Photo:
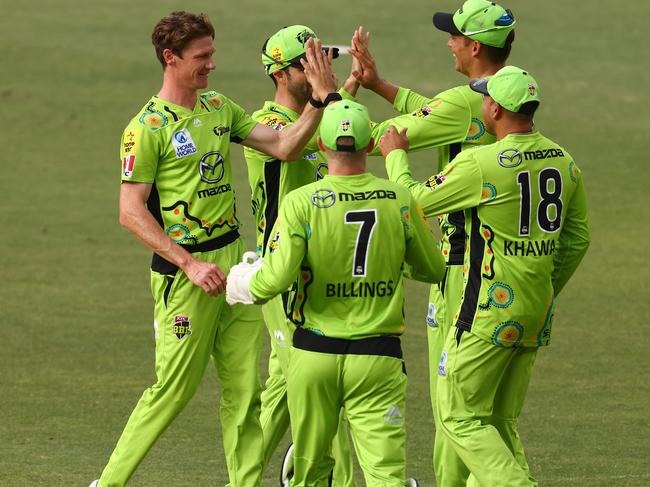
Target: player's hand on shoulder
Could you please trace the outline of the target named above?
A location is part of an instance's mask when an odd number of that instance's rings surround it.
[[[406,135],[407,131],[407,128],[403,128],[400,132],[392,124],[379,140],[379,147],[383,156],[385,157],[394,150],[399,149],[406,151],[409,149],[409,142]]]
[[[192,258],[188,263],[183,270],[190,280],[196,285],[202,288],[209,296],[215,296],[224,292],[226,287],[226,276],[216,264],[209,263]]]
[[[301,59],[305,74],[312,88],[312,96],[319,101],[323,101],[329,93],[336,91],[337,87],[337,80],[333,72],[331,66],[333,53],[331,49],[327,55],[323,50],[320,40],[314,42],[314,38],[310,38],[307,42],[306,47],[306,61]]]

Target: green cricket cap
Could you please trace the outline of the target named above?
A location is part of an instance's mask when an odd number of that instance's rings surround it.
[[[320,125],[320,136],[324,146],[334,151],[347,152],[355,152],[366,148],[370,142],[371,138],[371,133],[369,112],[366,107],[358,103],[347,100],[343,100],[326,106]],[[342,145],[338,143],[339,137],[352,137],[354,140],[354,145]]]
[[[531,106],[535,108],[540,104],[540,92],[537,81],[526,71],[520,68],[513,66],[505,66],[492,76],[488,78],[478,78],[470,80],[470,88],[475,91],[489,96],[500,105],[507,110],[514,112],[529,112]]]
[[[433,15],[433,23],[436,28],[454,35],[464,35],[483,44],[499,48],[504,47],[509,34],[513,29],[516,21],[511,11],[487,0],[467,0],[454,14],[438,12]]]
[[[288,67],[293,64],[300,64],[300,59],[305,57],[306,47],[307,40],[311,38],[317,40],[316,35],[312,29],[303,25],[292,25],[281,29],[268,39],[263,45],[261,54],[262,62],[268,75]],[[338,57],[338,49],[334,48],[334,58]],[[323,47],[324,51],[329,48]]]

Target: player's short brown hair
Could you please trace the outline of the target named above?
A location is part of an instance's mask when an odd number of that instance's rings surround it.
[[[184,49],[193,40],[204,37],[209,36],[214,39],[215,31],[207,15],[202,13],[197,15],[184,11],[174,11],[159,21],[154,28],[152,35],[152,44],[154,45],[157,57],[165,69],[165,62],[163,56],[163,50],[169,49],[178,56],[181,56]]]
[[[490,62],[497,64],[504,64],[507,60],[509,56],[511,51],[511,47],[515,37],[515,32],[513,29],[508,35],[505,43],[503,47],[499,48],[483,44],[486,50],[486,55]]]

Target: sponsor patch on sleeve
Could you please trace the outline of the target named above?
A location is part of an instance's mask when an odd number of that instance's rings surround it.
[[[136,158],[135,154],[131,154],[124,157],[123,158],[123,176],[128,178],[132,177],[133,172]]]

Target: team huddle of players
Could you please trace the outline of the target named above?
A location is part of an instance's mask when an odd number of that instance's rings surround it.
[[[262,472],[289,427],[294,442],[284,460],[282,486],[355,486],[350,437],[367,486],[419,485],[405,471],[406,372],[399,337],[404,331],[404,278],[432,283],[426,322],[429,345],[430,391],[436,429],[433,464],[438,486],[535,486],[516,428],[537,352],[550,341],[555,299],[578,266],[590,242],[582,174],[567,151],[534,128],[533,116],[541,101],[539,85],[525,69],[507,65],[516,23],[513,13],[487,0],[468,0],[454,13],[435,13],[433,25],[448,34],[456,69],[470,81],[429,98],[381,79],[369,47],[369,34],[360,28],[352,35],[352,71],[337,93],[331,66],[336,50],[323,48],[313,30],[300,24],[281,29],[263,44],[262,62],[275,87],[275,96],[251,117],[231,99],[215,91],[205,92],[212,62],[214,30],[206,16],[175,11],[157,24],[151,37],[163,69],[163,85],[126,127],[121,143],[122,177],[119,220],[154,252],[151,269],[156,337],[156,384],[146,390],[131,415],[102,476],[92,486],[124,486],[152,445],[193,396],[209,360],[213,360],[222,390],[220,414],[230,486],[261,486]],[[257,234],[256,253],[247,252],[240,236],[230,163],[231,142],[244,145]],[[354,97],[361,86],[383,96],[401,115],[377,124]],[[412,179],[408,151],[437,148],[439,165],[425,183]],[[261,393],[258,372],[262,326],[259,305],[271,338],[268,379]],[[366,157],[383,155],[389,181],[366,172]],[[443,238],[437,243],[425,219],[437,217]]]

